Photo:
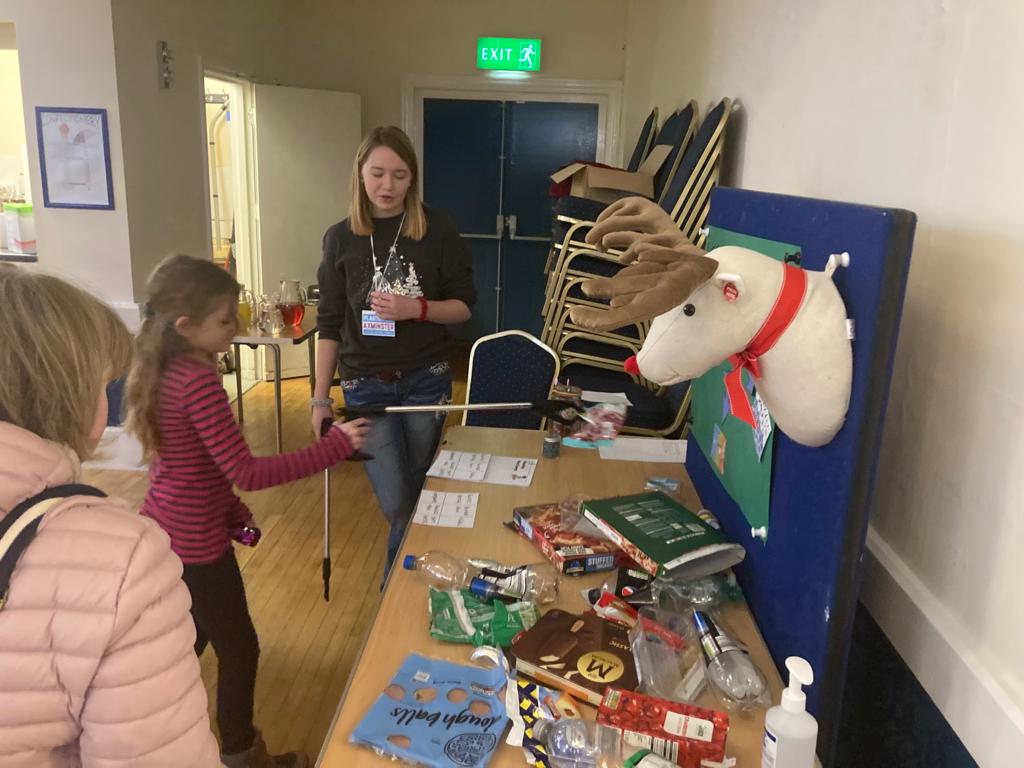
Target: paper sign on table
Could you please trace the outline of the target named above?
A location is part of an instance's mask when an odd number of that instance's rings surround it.
[[[475,481],[483,481],[491,458],[491,454],[442,450],[428,471],[428,476]]]
[[[618,437],[608,446],[598,447],[601,459],[664,463],[684,463],[686,458],[686,442],[682,440],[668,440],[657,438]]]
[[[475,493],[450,493],[423,490],[420,495],[412,522],[424,525],[446,527],[473,528],[479,495]]]
[[[497,456],[489,454],[442,450],[427,473],[428,476],[485,483],[510,485],[529,486],[537,463],[537,459]]]

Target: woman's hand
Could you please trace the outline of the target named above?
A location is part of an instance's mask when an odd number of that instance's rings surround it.
[[[312,410],[311,424],[315,437],[320,438],[323,434],[323,422],[332,422],[334,419],[334,412],[332,407],[328,406],[314,406]]]
[[[370,427],[370,421],[365,418],[359,418],[352,421],[336,421],[333,426],[341,430],[345,435],[353,449],[357,451],[361,449],[364,444],[366,436]]]
[[[405,320],[419,319],[421,311],[421,304],[418,299],[398,294],[375,292],[370,293],[370,307],[381,319],[398,321]]]

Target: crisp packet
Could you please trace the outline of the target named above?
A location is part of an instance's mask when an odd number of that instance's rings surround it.
[[[513,723],[506,741],[508,745],[521,747],[527,764],[544,768],[550,768],[550,763],[547,758],[544,741],[535,732],[536,723],[541,720],[558,720],[564,718],[579,719],[581,715],[578,706],[570,694],[548,688],[532,682],[520,679],[514,682],[510,681],[506,694],[506,708]]]
[[[447,591],[429,588],[430,635],[442,641],[482,646],[486,645],[509,647],[514,636],[535,624],[538,618],[538,612],[535,604],[526,600],[507,605],[498,600],[492,601],[480,600],[467,590]]]
[[[390,683],[349,737],[352,743],[372,748],[379,754],[434,768],[481,768],[489,762],[507,723],[503,689],[507,681],[505,669],[463,665],[429,658],[416,654],[409,654]]]

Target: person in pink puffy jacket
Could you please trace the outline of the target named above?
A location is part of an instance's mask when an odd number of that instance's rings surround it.
[[[71,766],[93,768],[220,767],[221,763],[207,715],[207,699],[194,649],[195,631],[180,560],[170,549],[168,537],[153,521],[135,514],[122,500],[74,494],[51,505],[11,572],[6,597],[0,594],[0,768],[41,768]],[[105,304],[60,279],[0,264],[0,531],[11,511],[50,488],[78,482],[81,460],[93,451],[107,421],[106,383],[127,368],[131,347],[129,332]]]

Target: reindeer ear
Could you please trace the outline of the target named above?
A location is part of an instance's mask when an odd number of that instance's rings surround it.
[[[714,275],[714,279],[717,286],[722,292],[726,300],[730,302],[736,301],[743,294],[745,290],[743,279],[741,275],[735,273],[719,272]]]

